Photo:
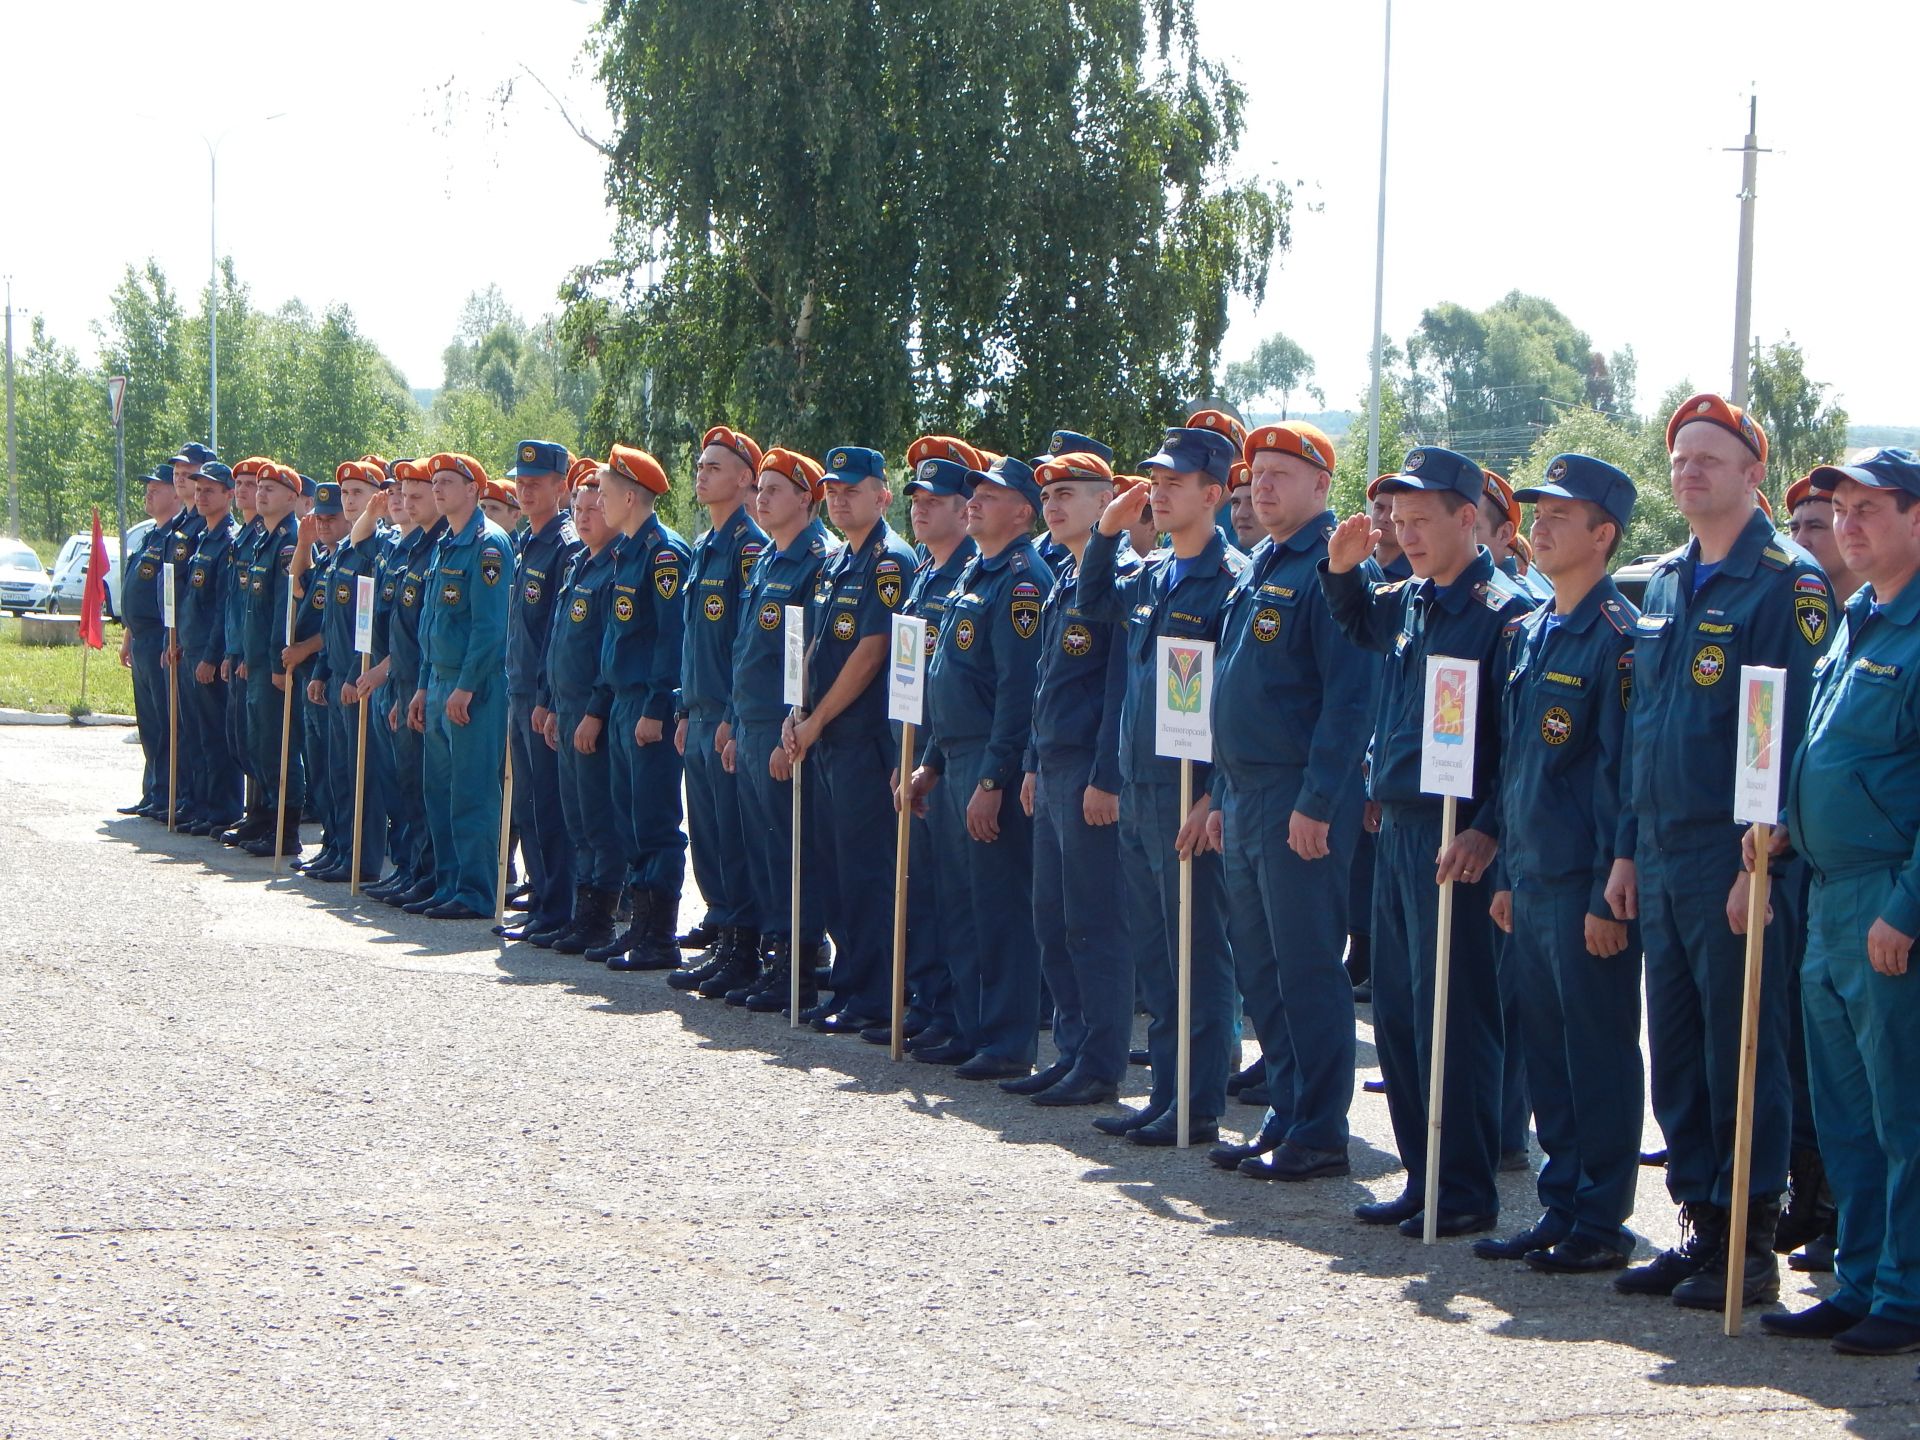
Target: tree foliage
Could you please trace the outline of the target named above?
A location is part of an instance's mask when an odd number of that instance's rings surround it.
[[[564,332],[574,354],[596,361],[602,380],[587,426],[595,446],[617,437],[665,453],[722,419],[803,450],[856,441],[894,451],[918,429],[964,432],[1001,451],[1026,452],[1053,426],[1067,424],[1107,437],[1124,455],[1149,442],[1187,396],[1212,387],[1230,291],[1258,297],[1287,236],[1285,191],[1221,178],[1241,136],[1243,93],[1224,69],[1197,54],[1191,1],[1058,0],[609,0],[595,46],[615,125],[607,192],[619,220],[613,255],[569,281]]]
[[[1283,419],[1288,415],[1293,392],[1304,387],[1317,404],[1324,405],[1324,394],[1310,382],[1314,371],[1314,360],[1299,344],[1283,334],[1276,333],[1262,342],[1248,359],[1227,365],[1222,387],[1225,396],[1244,411],[1263,403],[1278,401]]]
[[[1767,490],[1779,515],[1786,487],[1818,465],[1840,462],[1847,447],[1847,412],[1827,398],[1831,386],[1812,380],[1805,372],[1805,355],[1790,335],[1769,347],[1755,344],[1749,384],[1749,410],[1768,438]]]

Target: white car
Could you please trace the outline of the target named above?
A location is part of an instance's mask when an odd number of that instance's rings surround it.
[[[49,609],[52,597],[52,587],[49,575],[30,546],[20,541],[0,538],[0,609],[18,615],[24,612]]]
[[[53,568],[53,608],[56,612],[75,613],[83,601],[91,534],[73,534],[65,541]],[[121,575],[119,565],[119,541],[109,534],[104,541],[108,556],[107,591],[107,614],[116,619],[120,614]],[[129,554],[136,553],[154,523],[151,519],[142,521],[127,532],[126,549]]]

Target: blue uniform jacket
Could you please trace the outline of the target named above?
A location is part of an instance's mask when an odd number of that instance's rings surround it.
[[[1793,754],[1804,732],[1814,665],[1825,652],[1832,630],[1831,589],[1813,556],[1778,534],[1757,506],[1729,554],[1695,594],[1696,541],[1664,557],[1648,581],[1635,636],[1636,692],[1629,723],[1632,802],[1643,830],[1664,844],[1738,832],[1732,814],[1737,730],[1741,720],[1739,670],[1743,664],[1786,668],[1784,754]]]
[[[374,563],[374,574],[376,589],[371,658],[376,666],[388,658],[391,648],[391,628],[404,570],[402,531],[397,525],[383,530]]]
[[[752,615],[752,623],[742,625],[736,638],[734,656],[734,685],[726,721],[737,726],[742,720],[762,724],[780,720],[788,710],[784,700],[784,609],[789,605],[808,605],[823,565],[840,547],[817,518],[801,530],[786,550],[775,550],[770,541],[751,569],[747,590],[742,601],[743,612]]]
[[[1088,785],[1112,794],[1120,792],[1120,725],[1127,680],[1127,654],[1122,630],[1116,623],[1091,618],[1080,605],[1079,567],[1070,549],[1059,547],[1052,588],[1043,607],[1032,734],[1024,761],[1026,771],[1037,773],[1048,759],[1092,754]],[[1129,548],[1116,558],[1121,575],[1130,578],[1141,565]]]
[[[356,679],[360,672],[360,659],[354,647],[359,578],[375,577],[374,604],[378,607],[378,566],[388,533],[379,527],[363,543],[344,540],[336,548],[329,570],[330,591],[323,628],[323,645],[319,668],[320,678]]]
[[[633,535],[620,537],[610,548],[616,555],[602,634],[600,686],[612,692],[644,690],[643,715],[667,722],[676,712],[685,623],[685,605],[682,589],[692,553],[684,540],[651,515]]]
[[[808,614],[808,706],[827,694],[859,643],[871,637],[888,637],[893,614],[899,610],[915,565],[913,551],[881,518],[856,549],[848,544],[827,557],[815,582]],[[887,684],[878,676],[824,728],[822,740],[854,739],[887,733]]]
[[[609,542],[596,554],[583,545],[570,557],[554,601],[551,634],[543,653],[543,672],[535,703],[543,708],[576,711],[605,720],[611,712],[612,689],[600,684],[600,656],[607,612],[611,603],[611,582],[616,561],[615,546]]]
[[[1178,558],[1170,548],[1152,553],[1132,574],[1120,574],[1120,538],[1094,530],[1083,553],[1079,584],[1081,609],[1092,619],[1126,623],[1128,667],[1121,722],[1120,769],[1125,781],[1166,783],[1178,776],[1178,761],[1157,756],[1155,687],[1158,682],[1156,639],[1161,636],[1219,641],[1225,602],[1248,563],[1245,554],[1229,546],[1217,530],[1180,582],[1173,579]],[[1211,766],[1195,764],[1193,781],[1196,797],[1210,785]]]
[[[251,582],[251,568],[256,548],[264,541],[265,529],[256,516],[238,528],[229,556],[224,591],[225,616],[223,625],[224,657],[237,665],[245,659],[245,617]]]
[[[270,531],[263,533],[256,543],[249,569],[245,632],[245,661],[249,670],[249,680],[282,673],[281,654],[285,644],[290,568],[297,542],[297,518],[290,512]]]
[[[1896,883],[1879,917],[1906,936],[1920,935],[1920,770],[1914,759],[1920,752],[1920,585],[1911,580],[1885,606],[1877,606],[1869,584],[1849,599],[1831,649],[1817,666],[1805,740],[1794,754],[1786,788],[1787,820],[1794,846],[1821,879],[1849,877],[1865,872],[1893,872]]]
[[[122,619],[129,629],[142,630],[159,628],[163,622],[161,587],[164,564],[168,562],[173,548],[175,529],[174,521],[157,523],[148,530],[138,551],[128,557],[129,574],[122,588],[121,605]]]
[[[725,709],[732,693],[734,646],[742,621],[742,600],[753,565],[767,544],[766,535],[742,505],[720,527],[707,530],[694,542],[686,582],[686,603],[691,609],[686,619],[680,678],[682,714],[716,719]]]
[[[537,694],[545,649],[552,635],[556,595],[572,557],[583,549],[570,515],[561,511],[536,532],[524,531],[517,535],[518,564],[509,612],[509,635],[505,658],[508,694],[524,698]]]
[[[945,621],[928,672],[927,710],[931,735],[922,760],[934,773],[944,773],[947,753],[956,745],[985,744],[978,775],[957,778],[968,786],[988,777],[1003,789],[1018,781],[1032,729],[1042,610],[1053,576],[1030,539],[1021,536],[992,557],[976,554],[963,568],[947,599]]]
[[[1372,799],[1391,807],[1439,812],[1443,800],[1420,790],[1426,660],[1431,655],[1478,660],[1478,709],[1473,796],[1458,805],[1459,826],[1498,836],[1499,694],[1506,671],[1507,642],[1532,604],[1494,565],[1486,548],[1482,548],[1452,584],[1440,589],[1430,580],[1374,581],[1377,567],[1363,566],[1335,575],[1321,560],[1318,569],[1333,618],[1357,646],[1385,655],[1368,791]]]
[[[477,508],[458,532],[447,530],[435,544],[419,634],[422,654],[422,679],[437,678],[479,696],[502,683],[509,597],[514,583],[512,550],[505,532]]]
[[[443,519],[438,519],[430,526],[417,528],[400,542],[391,563],[397,575],[398,591],[388,630],[389,680],[395,687],[396,696],[404,701],[421,686],[422,660],[419,631],[428,596],[428,583],[435,547],[446,526]]]
[[[1213,701],[1215,801],[1224,778],[1246,788],[1271,783],[1280,772],[1304,771],[1292,808],[1311,819],[1328,822],[1358,776],[1369,737],[1370,707],[1378,661],[1373,653],[1356,649],[1334,620],[1316,574],[1336,519],[1328,510],[1280,541],[1262,539],[1226,600]]]
[[[331,600],[330,575],[334,551],[317,541],[312,548],[312,563],[300,579],[305,588],[295,612],[294,641],[301,642],[317,636],[324,636],[324,627]],[[296,679],[302,688],[313,679],[326,679],[324,641],[322,648],[296,668]]]
[[[178,616],[183,665],[189,670],[198,663],[208,663],[217,667],[227,652],[226,630],[233,550],[239,527],[230,515],[204,529],[188,563]]]
[[[1588,914],[1614,919],[1603,895],[1614,859],[1633,859],[1637,828],[1626,794],[1625,746],[1633,683],[1635,609],[1605,577],[1561,621],[1552,625],[1551,603],[1526,614],[1514,639],[1501,703],[1502,747],[1502,888],[1526,889],[1533,882],[1587,880],[1589,887]]]

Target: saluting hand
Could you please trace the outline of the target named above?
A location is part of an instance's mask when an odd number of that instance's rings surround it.
[[[1117,488],[1114,497],[1105,507],[1098,523],[1099,533],[1111,537],[1117,536],[1135,524],[1143,522],[1151,502],[1147,487],[1138,484],[1122,489]]]
[[[1382,537],[1382,533],[1365,513],[1356,513],[1340,523],[1328,540],[1328,567],[1330,573],[1344,573],[1355,568],[1369,556]]]

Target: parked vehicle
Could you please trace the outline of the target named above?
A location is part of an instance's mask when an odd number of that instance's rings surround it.
[[[87,562],[91,539],[90,533],[73,534],[64,544],[53,568],[53,592],[52,609],[57,613],[76,613],[84,597]],[[107,589],[107,612],[110,618],[118,619],[120,612],[121,577],[119,567],[120,546],[116,537],[109,535],[104,538],[108,558]],[[130,555],[138,550],[154,523],[150,518],[131,528],[127,534],[126,549]]]
[[[30,546],[24,542],[0,538],[0,608],[17,616],[28,611],[48,610],[52,597],[51,578]]]

